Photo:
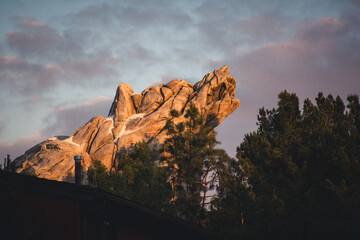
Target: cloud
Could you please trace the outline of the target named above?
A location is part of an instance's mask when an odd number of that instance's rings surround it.
[[[251,17],[240,20],[234,24],[233,28],[233,32],[237,32],[241,36],[238,40],[240,44],[247,44],[254,45],[263,44],[267,42],[279,41],[284,37],[287,29],[289,28],[291,20],[287,18],[280,15],[276,15],[274,16],[268,13],[254,17]]]
[[[3,165],[3,163],[2,159],[6,157],[6,154],[10,154],[12,160],[13,160],[17,157],[25,153],[25,151],[36,145],[36,144],[41,142],[48,138],[45,136],[41,134],[35,134],[35,135],[28,137],[19,137],[15,142],[11,143],[10,143],[6,141],[0,140],[0,164]]]
[[[17,25],[22,31],[12,31],[6,33],[6,39],[9,46],[23,57],[32,56],[38,56],[49,55],[49,51],[50,52],[60,45],[62,41],[62,37],[58,34],[56,30],[50,27],[45,24],[35,20],[25,19],[21,17],[18,17],[13,20],[17,21]]]
[[[81,85],[85,82],[87,83],[98,76],[102,76],[102,82],[109,80],[109,76],[118,76],[117,72],[113,67],[118,61],[117,57],[111,56],[80,61],[69,61],[56,65],[51,64],[45,65],[35,63],[20,59],[14,56],[0,56],[0,81],[12,91],[15,92],[21,92],[23,96],[27,97],[36,94],[43,95],[49,88],[56,86],[59,82],[70,83],[74,86]],[[84,87],[90,87],[88,84]]]
[[[25,26],[38,27],[39,29],[39,27],[43,28],[41,27],[46,27],[46,25],[45,24],[35,20],[30,20],[27,19],[23,20],[22,24]]]
[[[111,66],[117,62],[118,58],[114,56],[109,56],[109,57],[93,59],[92,60],[76,61],[70,61],[66,62],[61,66],[63,70],[65,75],[68,76],[67,79],[87,79],[99,76],[117,75],[117,73]]]
[[[58,135],[70,135],[78,128],[95,116],[100,115],[106,116],[110,107],[112,99],[104,96],[100,96],[81,103],[83,104],[72,107],[59,107],[52,109],[52,112],[45,118],[44,125],[44,129],[31,136],[25,137],[20,137],[15,140],[15,142],[11,143],[5,140],[0,140],[0,157],[6,157],[6,154],[10,154],[13,160],[14,158],[22,154],[27,150],[50,137]],[[5,127],[6,121],[0,119],[0,134]],[[2,164],[1,159],[0,160],[0,164]]]
[[[249,50],[234,54],[227,60],[221,61],[222,64],[226,63],[230,65],[240,81],[238,91],[247,90],[252,90],[254,96],[261,97],[261,101],[266,102],[272,97],[277,95],[281,90],[286,89],[300,93],[301,96],[312,97],[319,91],[343,95],[360,92],[360,83],[359,79],[360,73],[360,55],[358,54],[360,50],[360,44],[358,37],[360,33],[359,28],[359,19],[354,16],[347,15],[339,19],[327,17],[328,18],[318,18],[312,21],[305,21],[300,23],[293,38],[286,42],[270,43],[254,50]],[[209,65],[215,65],[213,62]]]
[[[100,96],[84,102],[82,104],[70,107],[66,107],[60,106],[52,109],[51,113],[45,118],[45,127],[42,131],[47,135],[52,135],[50,136],[59,135],[70,135],[78,128],[87,122],[92,118],[96,116],[104,116],[106,117],[110,108],[112,100],[111,98],[104,96]]]
[[[240,50],[244,51],[261,47],[261,45],[273,42],[288,42],[294,35],[294,30],[299,21],[313,21],[314,16],[325,17],[331,16],[337,18],[342,14],[352,12],[355,16],[360,14],[359,8],[355,6],[349,1],[321,0],[316,1],[316,4],[308,4],[302,1],[286,1],[276,0],[271,2],[264,0],[255,1],[243,0],[236,1],[228,0],[220,1],[212,0],[208,0],[202,2],[195,10],[197,26],[199,32],[202,36],[203,45],[208,46],[209,49],[216,49],[226,57],[226,53]]]
[[[170,25],[177,27],[184,27],[192,22],[191,18],[184,10],[184,8],[178,8],[176,4],[169,2],[162,2],[160,5],[153,2],[150,4],[143,3],[139,5],[136,1],[132,1],[125,4],[94,4],[82,9],[75,13],[68,14],[64,22],[70,22],[79,25],[87,26],[92,25],[96,27],[99,26],[103,27],[106,26],[112,26],[116,25],[125,29],[137,27],[142,29],[147,28],[154,28],[159,25],[165,26]]]
[[[148,69],[152,66],[161,65],[164,69],[164,58],[169,59],[173,62],[180,62],[183,58],[177,59],[174,54],[178,45],[189,38],[187,32],[193,22],[192,18],[189,14],[186,4],[180,3],[172,3],[161,1],[157,4],[143,2],[140,6],[136,3],[131,2],[119,4],[99,4],[91,5],[74,12],[53,19],[52,24],[32,18],[20,16],[10,17],[15,29],[6,33],[6,44],[14,51],[11,55],[20,60],[44,69],[48,66],[56,67],[58,73],[48,78],[54,87],[60,82],[74,84],[80,86],[90,86],[89,79],[95,82],[113,80],[119,75],[119,68],[122,74],[131,74],[131,78],[143,78],[145,74],[138,72],[134,73],[131,69],[136,68]],[[34,77],[25,78],[8,68],[0,72],[0,76],[9,83],[12,79],[16,79],[17,84],[10,84],[13,88],[18,87],[28,86],[28,79],[33,79]],[[38,94],[47,89],[40,86],[34,89],[34,93],[39,88]],[[23,74],[31,75],[32,72],[22,69]]]
[[[101,34],[92,30],[91,25],[84,28],[78,23],[73,23],[69,26],[59,27],[59,24],[56,28],[36,20],[37,19],[26,18],[21,16],[9,17],[15,26],[15,30],[6,33],[6,44],[23,59],[30,59],[39,62],[63,63],[69,61],[80,61],[92,59],[101,58],[105,55],[112,55],[102,40]]]
[[[43,66],[43,65],[30,62],[17,58],[14,56],[0,56],[0,81],[11,90],[15,92],[19,91],[24,94],[30,95],[35,93],[39,93],[44,90],[55,85],[60,72],[59,66],[49,65]]]
[[[288,30],[293,26],[294,20],[294,16],[287,16],[286,13],[289,7],[289,3],[282,1],[273,1],[269,5],[268,1],[219,1],[209,0],[203,2],[195,11],[198,21],[197,28],[203,37],[203,41],[212,47],[227,51],[234,51],[234,46],[243,48],[248,47],[258,46],[269,41],[276,41],[285,38]]]
[[[134,45],[127,54],[129,58],[132,58],[138,60],[142,60],[146,59],[148,61],[160,60],[156,53],[146,48],[139,45]]]
[[[96,4],[80,9],[79,11],[68,14],[64,18],[59,20],[65,25],[70,26],[73,31],[90,30],[92,38],[97,39],[92,41],[92,46],[102,47],[98,44],[100,43],[116,52],[118,56],[127,54],[127,50],[136,47],[141,47],[148,50],[150,49],[156,53],[163,52],[169,54],[168,48],[173,44],[175,47],[177,42],[182,41],[188,36],[189,30],[192,28],[193,20],[189,12],[189,6],[184,5],[180,7],[178,5],[183,3],[163,2],[157,4],[153,2],[152,3],[136,4],[140,1],[130,1],[130,2],[118,4]]]
[[[87,30],[79,30],[66,28],[62,31],[59,31],[54,28],[36,20],[17,16],[11,18],[17,29],[6,33],[6,42],[8,46],[18,54],[22,58],[31,59],[36,61],[49,62],[56,62],[58,63],[66,61],[78,61],[92,55],[100,53],[90,51],[96,39],[91,31]]]
[[[163,82],[180,77],[194,82],[200,80],[203,73],[227,64],[238,83],[237,95],[241,101],[239,113],[234,113],[224,124],[238,124],[238,131],[244,131],[254,125],[258,108],[264,105],[269,108],[276,104],[278,93],[284,89],[295,92],[302,97],[314,97],[318,91],[330,92],[334,94],[347,94],[351,92],[359,92],[359,14],[351,14],[357,1],[335,1],[319,0],[314,6],[300,1],[272,1],[270,5],[267,0],[255,1],[244,0],[236,1],[170,1],[160,0],[156,1],[136,0],[123,2],[119,4],[96,4],[85,7],[77,6],[74,12],[62,15],[69,11],[64,8],[58,17],[51,17],[50,21],[45,20],[47,16],[39,16],[39,19],[17,16],[10,19],[13,25],[4,37],[0,51],[0,67],[1,95],[6,96],[18,91],[22,97],[26,95],[26,102],[39,103],[39,108],[45,109],[41,103],[46,97],[58,98],[50,104],[59,104],[64,96],[74,97],[67,92],[60,92],[65,88],[83,87],[84,91],[95,88],[110,86],[116,75],[121,73],[122,79],[141,91],[148,82],[159,80]],[[55,108],[48,117],[43,130],[44,135],[69,134],[92,117],[96,115],[106,115],[112,101],[108,100],[87,106],[83,103],[75,106],[70,104]],[[233,132],[230,128],[224,130],[223,139]],[[74,115],[77,123],[71,123]],[[232,139],[226,142],[237,142]]]
[[[358,94],[360,90],[360,42],[359,17],[349,14],[345,14],[339,18],[326,17],[313,19],[300,22],[292,38],[287,41],[269,43],[263,46],[245,51],[226,52],[226,59],[209,61],[210,68],[215,69],[225,64],[229,65],[230,72],[237,79],[237,96],[241,102],[238,110],[218,128],[219,134],[219,139],[230,154],[234,151],[244,134],[256,129],[256,116],[260,107],[264,106],[269,109],[276,107],[277,95],[285,89],[298,95],[301,102],[306,98],[314,99],[319,91],[329,94],[340,95],[345,102],[347,94]],[[234,125],[237,129],[238,133],[232,136]]]

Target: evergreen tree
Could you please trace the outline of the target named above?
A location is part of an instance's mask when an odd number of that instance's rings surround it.
[[[248,206],[251,202],[252,199],[250,186],[246,184],[246,177],[238,161],[231,159],[228,164],[224,167],[219,175],[219,180],[217,188],[217,194],[213,201],[210,215],[209,230],[216,232],[222,236],[222,239],[235,239],[238,237],[246,237],[243,226],[248,221],[246,220]]]
[[[167,130],[168,136],[163,145],[163,161],[167,164],[169,173],[169,178],[173,191],[172,204],[173,202],[172,214],[192,223],[199,224],[206,227],[208,219],[208,209],[210,208],[212,195],[208,194],[212,191],[213,193],[221,171],[230,159],[224,151],[214,147],[219,143],[216,139],[216,135],[213,128],[206,127],[204,118],[192,103],[186,111],[185,118],[186,120],[177,124],[172,121],[168,121],[165,129]],[[180,115],[177,111],[172,111],[171,114],[176,117]]]
[[[8,153],[6,158],[4,158],[4,171],[13,172],[14,172],[14,168],[12,164],[12,161],[9,154]]]
[[[300,239],[333,238],[350,239],[360,237],[360,233],[358,229],[360,212],[360,172],[359,165],[360,159],[359,116],[360,110],[358,97],[354,95],[348,97],[349,102],[347,111],[340,97],[334,98],[330,95],[326,97],[319,93],[314,106],[308,98],[304,102],[303,112],[299,112],[299,101],[295,94],[290,94],[285,91],[279,94],[278,108],[271,110],[260,109],[258,119],[258,130],[245,136],[244,140],[238,148],[237,158],[241,167],[242,173],[246,173],[246,181],[253,199],[249,198],[238,199],[242,203],[246,203],[246,227],[253,237],[273,237],[287,239]]]
[[[146,205],[159,209],[163,209],[166,205],[170,198],[171,188],[167,180],[166,168],[158,166],[154,159],[159,159],[155,152],[152,153],[144,140],[135,144],[132,151],[128,155],[124,154],[120,154],[117,159],[116,168],[117,186],[114,191],[118,194],[137,201]]]
[[[114,184],[109,172],[105,166],[100,160],[96,160],[93,165],[89,167],[87,173],[90,186],[91,185],[97,187],[99,187],[107,191],[112,191],[113,189]]]
[[[119,154],[116,158],[114,170],[108,171],[101,161],[95,161],[94,166],[89,168],[88,172],[89,182],[92,185],[97,186],[120,196],[160,210],[165,207],[170,198],[171,189],[169,184],[167,181],[166,169],[156,165],[151,152],[145,141],[134,144],[132,151],[126,154]]]

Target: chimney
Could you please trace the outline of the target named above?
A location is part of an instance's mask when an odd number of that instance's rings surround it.
[[[80,155],[76,155],[74,156],[75,164],[75,184],[81,185],[81,164],[82,156]]]

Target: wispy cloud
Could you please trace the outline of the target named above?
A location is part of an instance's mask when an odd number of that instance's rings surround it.
[[[107,117],[108,112],[111,106],[112,98],[104,96],[101,96],[85,101],[82,104],[68,107],[64,107],[63,104],[57,107],[53,108],[49,114],[45,119],[45,127],[43,131],[45,135],[68,135],[72,134],[75,130],[84,124],[92,118],[99,115]]]
[[[14,92],[21,92],[27,95],[31,95],[35,93],[39,93],[44,90],[52,86],[54,86],[59,75],[60,71],[59,66],[49,65],[43,65],[30,62],[18,58],[14,56],[0,56],[0,72],[1,82],[9,89]]]
[[[241,90],[241,84],[245,84],[246,87],[251,88],[255,95],[261,95],[264,102],[264,96],[275,96],[281,90],[286,89],[298,92],[304,96],[315,95],[317,91],[331,92],[335,94],[348,94],[360,91],[359,79],[360,73],[360,55],[358,54],[360,50],[360,42],[357,40],[360,33],[358,25],[359,19],[352,15],[346,15],[339,19],[327,17],[328,18],[319,18],[309,21],[305,21],[300,23],[294,36],[287,41],[283,42],[270,43],[256,49],[233,54],[229,59],[222,61],[231,65],[239,77]]]
[[[99,26],[117,25],[126,29],[136,26],[142,29],[151,27],[154,28],[159,25],[164,26],[171,25],[177,27],[185,27],[191,23],[191,18],[185,11],[180,8],[177,8],[176,4],[169,2],[157,5],[155,3],[147,4],[145,3],[140,5],[135,2],[137,1],[133,1],[126,4],[97,4],[91,5],[74,13],[68,14],[65,22],[70,22],[77,25],[80,24],[84,26],[92,25]]]
[[[107,114],[111,105],[112,98],[104,96],[101,96],[85,101],[78,105],[68,107],[64,107],[63,104],[53,108],[49,114],[43,119],[44,127],[37,132],[27,137],[19,137],[12,143],[4,140],[0,140],[0,157],[10,154],[14,160],[14,158],[24,153],[28,149],[36,144],[41,142],[50,137],[57,135],[70,135],[78,128],[88,121],[93,117],[98,115],[107,117]],[[6,127],[6,119],[0,119],[0,134]]]
[[[108,57],[89,60],[79,61],[69,61],[62,64],[61,66],[64,73],[67,76],[66,79],[82,79],[86,78],[88,80],[95,77],[102,76],[102,77],[112,75],[117,75],[117,71],[112,67],[118,60],[118,58],[114,56],[108,56]]]
[[[246,127],[240,129],[238,137],[257,127],[250,122],[255,123],[258,109],[263,106],[270,108],[275,107],[277,100],[277,94],[284,89],[296,93],[302,100],[308,97],[313,100],[319,91],[329,94],[338,95],[345,99],[348,94],[358,94],[360,90],[360,40],[359,17],[350,13],[345,13],[338,18],[332,17],[318,17],[299,22],[292,36],[287,41],[271,42],[253,49],[236,51],[231,52],[226,46],[222,48],[225,54],[224,58],[209,62],[209,66],[213,69],[224,64],[228,64],[231,72],[238,81],[237,94],[241,101],[239,109],[240,113],[234,121],[231,115],[228,120],[233,123],[220,127],[223,134],[233,128],[233,124],[239,124]],[[220,140],[230,145],[225,135],[219,134]]]
[[[9,153],[12,159],[13,160],[35,145],[45,140],[48,137],[41,134],[34,134],[34,135],[27,137],[20,137],[15,141],[16,142],[10,143],[6,141],[0,140],[0,164],[3,165],[3,158],[7,156],[5,155]]]
[[[44,55],[48,56],[50,52],[62,44],[62,37],[58,34],[56,30],[50,27],[45,24],[38,21],[21,17],[17,17],[13,20],[17,22],[16,26],[20,29],[17,31],[11,31],[6,33],[6,39],[9,47],[18,53],[23,57],[34,56],[38,57]]]

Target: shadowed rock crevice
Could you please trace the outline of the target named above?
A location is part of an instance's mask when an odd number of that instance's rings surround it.
[[[101,160],[108,169],[112,167],[115,156],[121,151],[126,151],[137,142],[145,140],[151,148],[157,148],[163,143],[167,136],[164,128],[168,120],[173,119],[175,124],[186,120],[184,116],[191,103],[195,105],[205,117],[207,126],[216,127],[239,106],[239,100],[235,98],[236,80],[231,76],[227,65],[219,69],[205,75],[202,80],[193,85],[181,79],[175,79],[166,84],[161,84],[157,86],[150,86],[140,93],[135,93],[130,85],[123,83],[118,85],[114,99],[109,111],[109,118],[99,116],[95,117],[75,131],[70,137],[60,139],[56,137],[48,139],[25,152],[25,154],[14,160],[18,172],[31,169],[40,177],[57,180],[69,180],[74,173],[74,163],[73,156],[79,154],[83,155],[83,162],[84,172],[96,160]],[[174,109],[181,114],[174,118],[169,112]],[[56,145],[58,149],[47,149],[46,145]]]

